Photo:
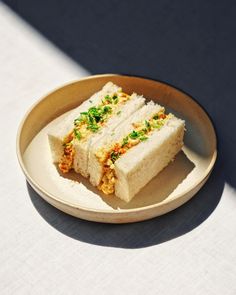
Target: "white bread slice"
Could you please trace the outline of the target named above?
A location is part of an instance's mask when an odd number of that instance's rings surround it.
[[[120,157],[115,163],[115,173],[117,178],[115,184],[115,195],[127,202],[128,202],[155,176],[170,162],[181,149],[183,145],[184,125],[184,121],[175,117],[169,119],[166,123],[160,130],[156,130],[146,141],[140,143],[132,148],[125,154]]]
[[[89,153],[90,147],[97,146],[97,142],[99,142],[102,138],[106,138],[107,134],[111,133],[119,125],[126,119],[144,105],[145,99],[141,96],[135,95],[137,94],[132,94],[129,100],[125,104],[121,104],[116,110],[115,114],[109,118],[105,125],[101,128],[99,132],[93,134],[85,141],[76,141],[74,144],[75,151],[74,162],[74,170],[82,174],[83,176],[88,177],[91,172],[93,172],[89,167]],[[90,168],[92,168],[91,165],[90,163]]]
[[[78,117],[81,112],[85,112],[91,107],[100,104],[105,95],[110,95],[108,94],[114,93],[120,90],[121,88],[109,81],[100,91],[94,94],[88,99],[82,103],[79,107],[73,109],[65,119],[52,129],[48,132],[48,138],[52,156],[53,163],[57,163],[60,161],[63,154],[63,140],[66,135],[74,128],[74,119]]]
[[[113,144],[118,142],[122,140],[126,136],[134,129],[133,124],[144,120],[149,119],[154,115],[160,111],[164,109],[164,108],[157,104],[152,101],[145,105],[140,109],[138,110],[131,116],[126,120],[112,132],[107,133],[106,136],[101,137],[99,141],[96,142],[96,145],[92,145],[89,152],[89,156],[88,169],[90,176],[90,181],[94,186],[98,186],[100,182],[103,175],[103,165],[99,161],[96,155],[101,149],[103,152],[108,151]],[[138,97],[140,96],[135,95]]]

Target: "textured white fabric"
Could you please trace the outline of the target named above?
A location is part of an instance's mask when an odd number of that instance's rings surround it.
[[[185,205],[169,214],[150,221],[129,225],[106,225],[87,222],[63,214],[46,203],[29,187],[28,189],[15,155],[15,138],[18,125],[25,112],[39,97],[60,84],[88,74],[85,69],[76,64],[16,16],[2,4],[0,4],[0,128],[1,148],[0,171],[0,294],[114,294],[181,294],[217,294],[232,295],[236,294],[236,192],[228,184],[224,184],[219,164],[206,185],[197,196]]]

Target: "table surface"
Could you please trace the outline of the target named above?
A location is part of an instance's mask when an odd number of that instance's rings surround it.
[[[0,94],[0,135],[1,139],[0,178],[0,194],[1,198],[0,213],[1,218],[0,229],[0,294],[160,294],[236,294],[236,196],[234,182],[230,176],[228,163],[222,168],[223,163],[227,160],[227,155],[236,145],[235,137],[226,130],[217,130],[220,142],[222,138],[221,134],[226,134],[224,145],[221,149],[219,159],[211,176],[207,183],[195,197],[185,205],[170,213],[156,219],[134,224],[120,225],[98,224],[77,219],[60,212],[41,199],[26,182],[18,164],[15,151],[15,141],[18,125],[29,106],[50,90],[64,83],[91,74],[83,66],[73,60],[33,28],[4,4],[0,4]],[[218,113],[219,103],[208,101],[206,97],[200,102],[211,113],[217,129],[221,118]],[[234,124],[236,119],[230,119]]]

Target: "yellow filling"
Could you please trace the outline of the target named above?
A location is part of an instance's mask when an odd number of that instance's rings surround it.
[[[73,145],[75,139],[80,141],[85,140],[93,133],[97,132],[108,120],[115,112],[121,104],[123,104],[130,99],[129,95],[121,91],[121,89],[115,93],[104,96],[101,103],[97,106],[93,106],[89,108],[87,112],[81,112],[79,117],[74,120],[74,127],[72,131],[70,131],[68,135],[66,135],[63,141],[64,150],[63,155],[60,162],[58,166],[60,170],[64,173],[69,172],[73,167],[74,150]],[[117,115],[119,115],[121,111],[117,111]]]
[[[143,141],[146,141],[150,135],[155,131],[153,130],[160,129],[172,116],[172,114],[165,115],[164,110],[158,113],[148,120],[146,120],[133,124],[134,130],[130,133],[119,142],[112,145],[110,149],[105,151],[102,148],[96,155],[98,159],[103,166],[103,176],[99,185],[98,188],[106,194],[110,194],[114,193],[116,177],[114,167],[115,169],[114,163],[121,155],[126,153],[129,149]]]

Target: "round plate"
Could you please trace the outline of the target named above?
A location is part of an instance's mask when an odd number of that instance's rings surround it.
[[[100,222],[115,223],[123,223],[134,222],[149,219],[166,213],[178,207],[190,199],[205,183],[214,165],[217,156],[215,131],[209,118],[205,112],[191,97],[177,89],[162,82],[136,77],[109,74],[88,77],[64,86],[50,93],[36,103],[27,113],[20,126],[17,138],[17,154],[22,169],[28,181],[41,197],[57,208],[69,214],[83,219]],[[48,128],[57,123],[66,112],[77,106],[101,88],[107,81],[111,81],[122,87],[125,92],[130,93],[134,92],[144,95],[147,99],[151,99],[166,107],[167,111],[171,111],[177,116],[184,119],[186,123],[185,145],[174,161],[152,180],[134,197],[130,203],[126,203],[114,196],[106,196],[90,185],[86,179],[74,173],[63,176],[57,171],[56,166],[52,164],[47,135]]]

